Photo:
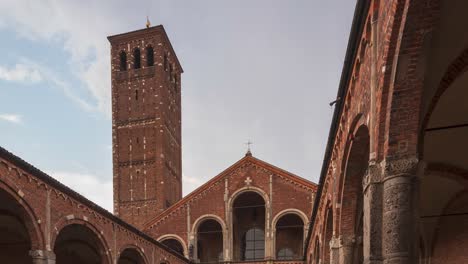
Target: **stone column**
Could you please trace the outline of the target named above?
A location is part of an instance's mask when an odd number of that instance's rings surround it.
[[[31,250],[29,253],[32,258],[33,262],[33,264],[55,264],[55,259],[56,261],[55,255],[52,251],[40,250]]]
[[[363,186],[364,198],[363,202],[364,206],[363,233],[363,248],[364,264],[378,264],[382,263],[382,187],[382,169],[380,164],[378,164],[374,161],[370,161],[369,166],[363,181]]]
[[[339,248],[339,262],[334,262],[337,264],[352,264],[353,260],[353,256],[354,248],[356,244],[356,240],[354,236],[349,236],[347,237],[341,236],[339,240],[340,243]]]
[[[330,264],[339,264],[340,246],[340,240],[338,237],[334,236],[331,238],[330,245]]]
[[[383,218],[383,245],[382,243],[384,264],[410,264],[417,263],[415,251],[415,242],[417,237],[416,228],[416,222],[414,217],[414,213],[416,198],[416,174],[418,162],[417,158],[412,157],[398,160],[386,160],[384,173]]]

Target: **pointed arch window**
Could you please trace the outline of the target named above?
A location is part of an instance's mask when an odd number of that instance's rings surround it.
[[[120,62],[120,71],[126,71],[127,69],[127,56],[125,51],[121,51],[119,56]]]
[[[139,69],[141,66],[141,56],[140,51],[138,48],[134,50],[134,69]]]
[[[149,67],[154,66],[154,51],[152,47],[150,46],[149,45],[146,49],[146,58],[147,66]]]

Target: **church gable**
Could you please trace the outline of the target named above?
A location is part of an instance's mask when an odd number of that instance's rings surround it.
[[[317,186],[313,183],[295,175],[271,165],[247,154],[245,157],[191,193],[146,224],[146,231],[153,237],[162,241],[166,238],[177,238],[181,244],[181,248],[188,249],[183,253],[188,256],[190,247],[196,238],[198,229],[201,223],[209,219],[216,221],[224,232],[225,248],[234,247],[233,242],[228,239],[232,223],[234,203],[236,199],[244,193],[254,193],[264,201],[266,232],[274,232],[274,222],[286,212],[293,212],[303,219],[304,227],[308,227],[312,207],[312,203]]]

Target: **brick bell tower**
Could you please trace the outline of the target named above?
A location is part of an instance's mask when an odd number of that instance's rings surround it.
[[[113,175],[114,213],[126,221],[138,227],[182,198],[181,145],[181,75],[183,71],[162,25],[135,31],[108,37],[111,45],[112,112],[113,162]]]

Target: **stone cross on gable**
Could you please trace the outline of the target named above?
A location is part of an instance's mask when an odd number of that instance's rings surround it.
[[[246,185],[249,185],[253,182],[252,181],[250,177],[247,177],[245,181],[244,181]]]

